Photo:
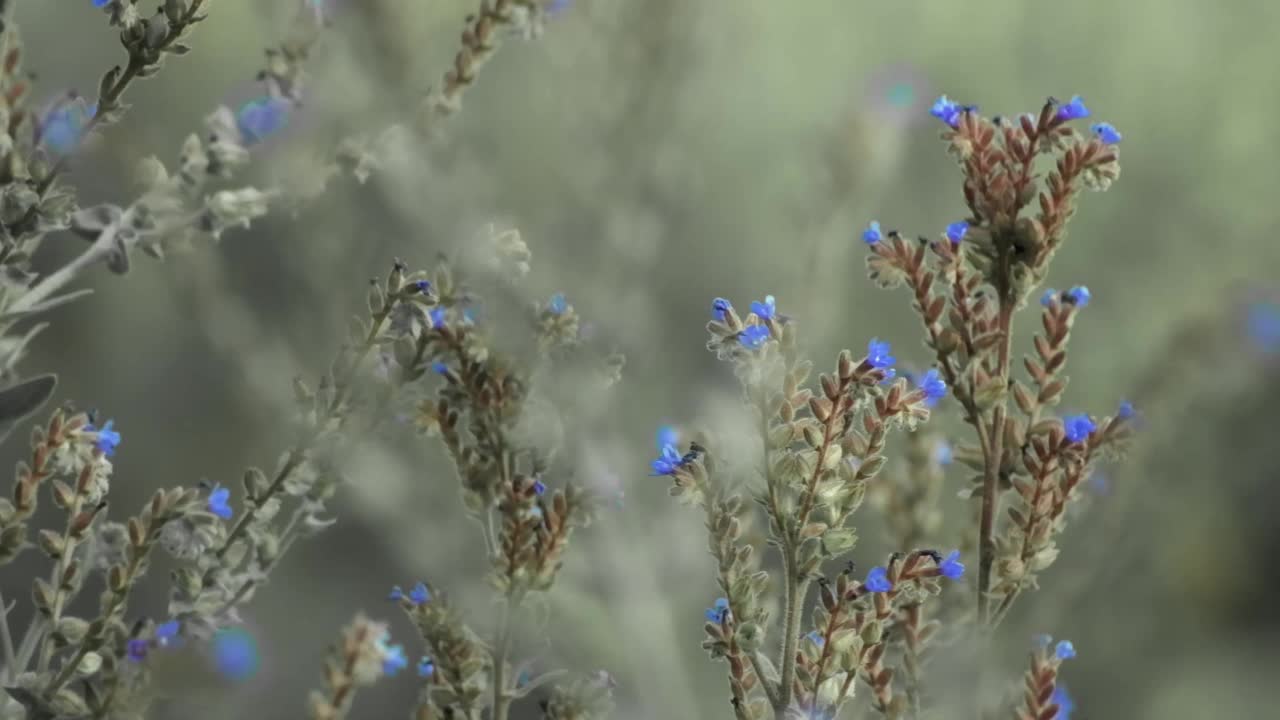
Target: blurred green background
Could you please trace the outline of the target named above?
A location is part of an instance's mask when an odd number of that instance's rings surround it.
[[[360,185],[343,179],[293,217],[280,213],[162,265],[141,258],[125,279],[99,271],[84,279],[98,294],[56,313],[24,368],[60,373],[59,399],[102,410],[124,434],[112,490],[116,509],[137,507],[154,487],[210,480],[235,485],[245,465],[270,466],[289,441],[290,378],[321,373],[372,278],[398,256],[419,267],[472,241],[490,225],[518,227],[534,253],[531,301],[559,290],[629,356],[624,380],[591,425],[577,479],[624,490],[625,501],[577,538],[549,615],[550,646],[524,645],[545,663],[614,674],[621,718],[729,718],[725,671],[700,651],[702,611],[716,595],[700,517],[668,500],[665,481],[645,477],[658,424],[730,428],[739,421],[733,378],[702,346],[710,298],[723,295],[742,307],[770,292],[799,323],[819,369],[876,335],[891,341],[904,364],[928,362],[905,292],[880,292],[866,279],[859,233],[869,219],[931,237],[964,214],[958,174],[926,109],[940,92],[1002,115],[1036,110],[1047,96],[1084,95],[1095,116],[1120,128],[1122,176],[1107,194],[1084,196],[1049,283],[1089,285],[1095,298],[1074,331],[1066,408],[1108,414],[1122,397],[1138,403],[1145,429],[1129,465],[1107,469],[1107,483],[1063,537],[1064,555],[1002,629],[1001,672],[1015,683],[1032,633],[1072,638],[1081,655],[1064,672],[1080,718],[1256,718],[1274,704],[1265,668],[1280,663],[1274,600],[1280,568],[1275,447],[1280,360],[1250,346],[1245,308],[1280,291],[1279,165],[1274,160],[1280,5],[1262,0],[1169,0],[945,3],[934,0],[575,0],[536,41],[505,44],[436,141]],[[490,618],[482,544],[460,512],[453,473],[433,444],[395,428],[363,445],[337,502],[338,526],[295,551],[245,616],[263,655],[259,673],[235,684],[192,669],[165,679],[178,697],[157,705],[156,718],[298,717],[320,677],[320,656],[355,610],[394,619],[398,637],[415,651],[413,632],[383,600],[389,586],[426,578],[450,591],[482,629]],[[375,133],[415,104],[451,60],[470,0],[331,0],[332,27],[313,57],[307,104],[283,136],[259,149],[249,179],[264,188],[355,132]],[[84,203],[131,200],[133,162],[153,153],[171,165],[182,141],[214,107],[253,98],[262,49],[278,39],[296,8],[292,1],[210,0],[210,17],[190,39],[195,50],[129,91],[132,112],[76,158],[71,175]],[[17,12],[41,99],[75,88],[91,96],[100,74],[123,57],[114,33],[87,0],[22,3]],[[416,689],[407,676],[361,694],[353,718],[404,717]],[[938,717],[961,717],[958,659],[943,651],[929,669]],[[854,557],[867,568],[891,549],[870,506],[857,520],[863,540]],[[37,266],[48,267],[81,249],[78,238],[51,237]],[[164,579],[158,568],[136,610],[163,613]],[[965,515],[957,469],[942,502],[958,523]],[[954,406],[942,406],[934,432],[963,434]],[[26,598],[18,565],[0,580],[8,597]],[[7,461],[19,457],[20,432],[2,450]]]

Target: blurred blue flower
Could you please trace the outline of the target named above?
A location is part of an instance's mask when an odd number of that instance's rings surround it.
[[[433,371],[437,374],[444,376],[448,374],[449,370],[448,364],[442,361],[434,361],[431,366]]]
[[[403,648],[401,645],[387,645],[385,639],[381,644],[380,650],[383,656],[383,663],[382,665],[384,674],[391,676],[396,675],[408,665],[408,660]]]
[[[1073,443],[1080,443],[1086,440],[1096,429],[1096,425],[1092,419],[1086,414],[1077,414],[1069,416],[1063,418],[1064,428],[1067,439]]]
[[[890,354],[891,350],[890,344],[873,338],[868,344],[867,361],[874,368],[885,370],[891,368],[897,360]]]
[[[415,282],[414,285],[416,287],[417,291],[424,295],[430,294],[432,286],[429,280],[422,279]]]
[[[934,459],[941,466],[949,466],[953,461],[954,453],[953,448],[950,443],[945,440],[940,440],[935,449]]]
[[[1058,706],[1058,712],[1053,720],[1070,720],[1071,715],[1074,710],[1074,702],[1070,696],[1065,685],[1059,681],[1055,686],[1054,692],[1051,696],[1050,701]]]
[[[719,624],[723,624],[725,616],[729,613],[729,601],[725,598],[721,597],[716,600],[711,608],[705,609],[704,616],[707,621]]]
[[[245,680],[255,674],[260,664],[260,659],[256,639],[244,628],[228,628],[219,631],[215,634],[212,641],[214,665],[219,673],[234,681]]]
[[[405,595],[401,587],[397,585],[392,588],[388,595],[388,601],[397,602],[404,599]]]
[[[545,493],[546,489],[545,483],[541,480],[536,480],[533,487],[535,495],[541,496]]]
[[[78,101],[65,103],[48,113],[41,124],[40,135],[41,143],[58,155],[65,155],[75,150],[81,140],[86,126],[96,113],[96,104],[86,107]]]
[[[925,405],[931,407],[935,405],[941,399],[946,396],[947,390],[947,385],[936,368],[932,368],[924,374],[920,381],[919,386],[924,392],[925,396]]]
[[[1091,125],[1090,130],[1105,144],[1116,144],[1121,141],[1122,135],[1109,123],[1101,122]]]
[[[564,293],[555,293],[551,298],[547,306],[547,310],[554,315],[561,315],[567,310],[567,301]]]
[[[433,676],[435,671],[434,661],[429,656],[423,656],[417,665],[416,671],[419,677],[425,678],[429,678]]]
[[[880,223],[877,221],[871,221],[867,229],[863,231],[862,236],[863,241],[869,245],[874,245],[880,242],[883,238]]]
[[[1051,307],[1054,302],[1060,297],[1059,292],[1055,289],[1046,289],[1042,295],[1039,303],[1046,308]]]
[[[879,593],[891,591],[893,587],[891,582],[887,577],[887,571],[885,567],[877,566],[870,570],[864,583],[866,590],[873,593]]]
[[[428,315],[432,328],[437,329],[443,328],[447,326],[447,320],[445,307],[440,306],[436,306],[429,311]]]
[[[233,510],[229,504],[230,490],[219,486],[215,485],[208,498],[208,508],[211,513],[223,519],[230,519],[233,515]]]
[[[408,596],[411,602],[416,605],[420,605],[429,602],[431,597],[429,590],[424,583],[418,582],[411,590]]]
[[[95,8],[101,8],[105,6],[111,0],[92,0],[92,3]]]
[[[773,319],[776,315],[776,298],[772,295],[767,295],[763,303],[755,301],[751,303],[751,311],[762,319]]]
[[[812,630],[806,635],[807,639],[819,647],[825,646],[825,639],[823,635],[816,630]]]
[[[679,442],[679,434],[675,427],[670,425],[663,425],[657,430],[656,438],[657,448],[660,450],[668,446],[676,446]]]
[[[1057,659],[1061,661],[1072,659],[1076,657],[1076,652],[1072,642],[1066,640],[1062,640],[1057,643],[1054,650],[1054,654]]]
[[[141,662],[145,659],[150,648],[150,644],[148,640],[140,638],[133,638],[128,641],[126,645],[126,652],[128,659],[137,662]]]
[[[1060,120],[1067,121],[1089,117],[1091,113],[1084,103],[1083,98],[1079,95],[1074,95],[1069,102],[1059,107],[1057,116]]]
[[[1083,308],[1087,306],[1091,299],[1091,294],[1088,288],[1084,286],[1075,286],[1066,292],[1066,298],[1078,308]]]
[[[968,222],[962,220],[948,225],[945,230],[945,234],[948,240],[954,245],[958,245],[963,239],[967,233],[969,226]]]
[[[749,350],[756,350],[763,346],[770,336],[770,331],[768,327],[763,325],[751,325],[744,329],[739,335],[739,341],[742,346]]]
[[[1271,301],[1267,302],[1255,302],[1250,306],[1247,316],[1247,332],[1251,340],[1259,350],[1267,354],[1280,353],[1280,302]]]
[[[939,566],[941,575],[950,579],[955,580],[960,579],[963,575],[966,567],[959,561],[960,551],[957,549],[948,554]]]
[[[236,118],[237,127],[248,145],[254,144],[277,132],[285,126],[291,106],[287,100],[277,97],[265,96],[251,100],[243,105],[237,113]]]
[[[725,321],[726,313],[731,309],[731,305],[727,299],[717,297],[713,300],[712,307],[714,319],[721,322]]]
[[[1127,400],[1123,400],[1119,405],[1117,411],[1117,417],[1123,420],[1131,420],[1135,415],[1135,409],[1132,403]]]

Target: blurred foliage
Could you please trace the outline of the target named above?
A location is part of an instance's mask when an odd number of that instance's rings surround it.
[[[718,0],[575,0],[537,41],[504,47],[440,137],[362,185],[337,181],[322,199],[163,265],[141,263],[128,278],[93,273],[94,298],[57,310],[26,365],[61,375],[56,399],[109,410],[126,437],[115,467],[117,502],[134,507],[157,486],[208,479],[232,485],[246,463],[269,463],[285,444],[291,377],[317,375],[363,295],[365,282],[397,255],[419,265],[464,247],[491,223],[518,227],[533,250],[533,275],[549,294],[559,289],[630,357],[618,404],[585,429],[579,479],[624,488],[626,500],[583,536],[549,611],[553,657],[575,667],[605,667],[618,681],[619,717],[727,717],[722,668],[706,663],[699,646],[703,610],[715,592],[700,523],[669,508],[663,483],[644,478],[654,428],[673,416],[719,421],[736,401],[732,381],[704,350],[702,331],[710,298],[776,295],[822,357],[876,335],[896,343],[904,363],[926,362],[908,306],[865,281],[857,233],[871,215],[906,232],[933,235],[963,211],[956,171],[930,126],[892,109],[941,92],[995,113],[1034,110],[1044,95],[1084,94],[1096,115],[1124,131],[1124,173],[1115,189],[1088,202],[1058,260],[1050,285],[1089,284],[1095,300],[1074,328],[1073,377],[1065,407],[1104,411],[1123,395],[1136,400],[1147,424],[1142,449],[1095,501],[1097,515],[1067,532],[1062,560],[1005,626],[1007,678],[1017,679],[1033,631],[1073,638],[1081,656],[1064,673],[1082,718],[1259,717],[1271,691],[1256,670],[1278,662],[1273,598],[1280,538],[1266,509],[1277,501],[1274,435],[1280,366],[1249,351],[1240,313],[1248,290],[1276,291],[1280,255],[1274,206],[1259,194],[1280,186],[1280,169],[1267,152],[1280,99],[1274,43],[1280,5],[1260,0],[1022,3]],[[448,464],[392,429],[353,458],[355,482],[341,492],[341,524],[291,557],[248,614],[263,655],[258,675],[230,684],[199,663],[177,664],[160,718],[288,717],[300,711],[330,637],[357,610],[392,615],[380,604],[390,585],[420,576],[451,587],[460,607],[484,608],[483,549],[468,541]],[[456,52],[456,33],[474,1],[331,0],[333,28],[316,52],[307,105],[254,162],[263,183],[285,177],[354,132],[375,132],[412,108]],[[151,153],[167,157],[216,105],[249,99],[260,58],[292,10],[256,0],[218,0],[192,38],[193,51],[131,90],[132,113],[72,162],[83,203],[128,201],[134,160]],[[118,56],[115,37],[88,2],[23,2],[17,11],[40,98],[92,86]],[[352,717],[380,717],[408,706],[416,688],[408,679],[363,694]],[[51,237],[36,266],[70,258],[80,240]],[[932,694],[947,696],[947,656],[937,658]],[[866,558],[881,556],[876,528],[861,528]],[[17,569],[0,583],[12,596]]]

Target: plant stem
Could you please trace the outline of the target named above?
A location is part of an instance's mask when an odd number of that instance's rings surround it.
[[[798,641],[799,625],[803,608],[803,599],[808,586],[797,577],[797,551],[788,542],[788,547],[783,548],[785,580],[785,608],[781,663],[782,671],[774,709],[776,718],[782,720],[791,703],[796,669],[795,657]]]
[[[1003,446],[1006,403],[1006,397],[1001,394],[992,411],[992,421],[983,443],[985,458],[979,545],[980,552],[978,598],[978,617],[980,624],[985,625],[990,621],[989,595],[991,584],[991,572],[995,557],[995,545],[994,540],[995,520],[999,507],[999,491],[1000,471],[1003,460]],[[1007,289],[1001,287],[998,323],[998,331],[1001,335],[999,343],[996,378],[1004,387],[1008,384],[1011,337],[1011,322],[1014,303]]]

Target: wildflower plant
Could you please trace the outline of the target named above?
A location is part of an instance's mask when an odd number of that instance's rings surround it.
[[[715,442],[702,437],[684,450],[671,443],[652,464],[653,474],[671,478],[673,496],[704,511],[720,597],[706,613],[704,649],[728,664],[733,713],[738,718],[834,718],[853,696],[859,677],[871,692],[870,706],[887,718],[917,717],[923,711],[924,656],[942,623],[928,618],[944,582],[965,578],[962,550],[978,550],[974,603],[947,592],[947,623],[966,624],[985,638],[1058,555],[1056,540],[1097,461],[1119,455],[1130,435],[1133,407],[1125,402],[1114,415],[1052,415],[1068,384],[1065,369],[1071,327],[1092,296],[1084,286],[1044,293],[1039,302],[1042,329],[1024,362],[1025,380],[1013,372],[1013,318],[1046,278],[1082,189],[1106,190],[1118,175],[1118,131],[1100,122],[1083,135],[1069,124],[1092,114],[1079,96],[1064,104],[1050,98],[1038,114],[991,120],[943,95],[929,111],[949,128],[942,136],[963,171],[963,197],[970,216],[949,224],[938,239],[911,241],[873,221],[863,233],[871,278],[884,287],[907,286],[922,319],[934,365],[918,377],[898,372],[889,345],[872,339],[862,359],[845,350],[811,390],[807,385],[813,366],[797,349],[797,324],[778,312],[774,297],[753,304],[744,318],[722,297],[713,301],[708,348],[734,367],[761,446],[754,479],[736,477],[718,461]],[[833,578],[823,568],[854,549],[853,515],[876,484],[897,548],[884,563],[859,576],[852,561]],[[978,501],[976,542],[965,536],[948,555],[928,548],[942,529],[938,509],[943,467],[954,460],[977,473],[960,495]],[[1061,706],[1052,703],[1057,664],[1075,653],[1067,642],[1053,656],[1037,653],[1027,680],[1028,696],[1017,717],[1056,718]],[[950,394],[978,441],[937,451],[920,427]],[[744,493],[764,512],[768,545],[779,555],[781,579],[762,567],[759,547],[746,532],[753,513]],[[896,480],[887,472],[889,439],[898,430],[908,437],[908,478]],[[771,623],[770,595],[779,592],[782,617]],[[1053,164],[1043,178],[1035,165],[1042,156]],[[817,584],[817,602],[810,608],[808,591]],[[770,654],[767,634],[780,633]]]

